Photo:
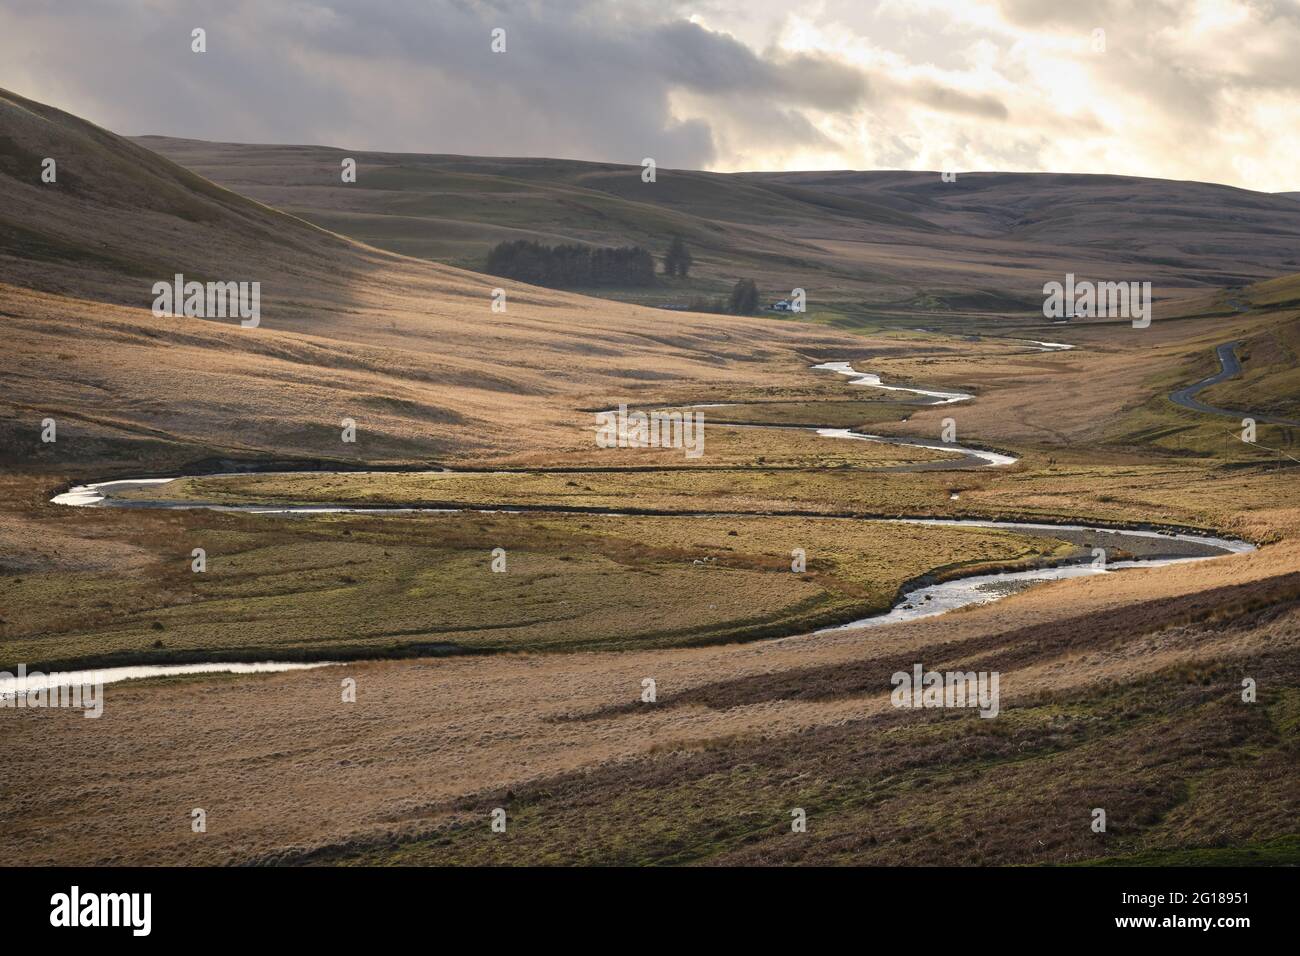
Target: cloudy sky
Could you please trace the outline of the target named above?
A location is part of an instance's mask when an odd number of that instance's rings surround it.
[[[68,110],[121,133],[154,133],[216,140],[323,144],[359,149],[567,157],[721,170],[873,168],[1102,172],[1212,181],[1269,191],[1300,190],[1300,0],[546,0],[59,0],[0,0],[0,86]],[[206,29],[207,53],[191,52],[191,29]],[[490,49],[494,28],[505,29],[505,53]]]

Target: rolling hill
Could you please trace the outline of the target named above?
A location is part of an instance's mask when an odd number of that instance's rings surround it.
[[[479,270],[492,243],[516,238],[618,245],[637,242],[661,255],[672,235],[682,235],[697,254],[694,281],[664,280],[661,289],[614,292],[616,297],[645,303],[684,302],[694,293],[717,293],[744,275],[760,278],[765,296],[775,298],[798,286],[808,289],[810,308],[906,318],[914,312],[984,316],[1040,310],[1043,283],[1069,273],[1106,280],[1151,280],[1159,295],[1180,298],[1198,290],[1241,285],[1300,269],[1300,203],[1293,197],[1203,183],[1077,174],[962,173],[950,184],[932,172],[853,171],[727,174],[660,169],[655,183],[642,182],[640,167],[575,161],[346,151],[327,147],[229,144],[146,136],[137,141],[220,184],[328,228],[385,249]],[[350,155],[358,164],[358,182],[342,184],[339,163]]]
[[[573,444],[578,408],[646,392],[791,378],[803,367],[802,350],[851,341],[808,326],[652,311],[558,292],[508,284],[507,311],[492,312],[492,292],[499,280],[369,247],[229,191],[149,150],[60,110],[0,91],[0,310],[9,358],[0,374],[0,445],[11,462],[62,468],[80,462],[184,461],[211,454],[260,455],[379,461],[494,455],[515,449],[522,429],[537,446]],[[178,274],[201,281],[258,281],[261,286],[261,325],[249,330],[230,320],[153,316],[153,286]],[[40,422],[49,416],[61,423],[57,445],[39,442]],[[340,420],[357,421],[358,443],[340,445]],[[41,181],[42,160],[56,159],[56,182]]]

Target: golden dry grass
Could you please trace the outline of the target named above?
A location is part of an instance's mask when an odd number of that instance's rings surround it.
[[[14,862],[230,862],[293,848],[382,845],[393,835],[416,836],[457,817],[457,800],[483,792],[500,796],[549,777],[654,754],[731,747],[733,743],[772,735],[797,748],[800,733],[889,712],[887,681],[893,659],[920,659],[933,666],[966,659],[998,665],[998,656],[1034,645],[1000,645],[1000,636],[1031,627],[1073,638],[1002,665],[1004,708],[1043,692],[1085,689],[1207,659],[1236,659],[1242,674],[1265,649],[1293,654],[1300,636],[1294,614],[1274,625],[1220,626],[1170,620],[1162,602],[1231,582],[1257,587],[1296,570],[1294,545],[1224,560],[1053,584],[987,607],[891,628],[696,650],[455,659],[365,664],[250,679],[221,679],[109,687],[105,716],[96,722],[68,712],[11,712],[4,832]],[[865,660],[880,660],[871,689],[823,699],[739,697],[722,706],[672,705],[672,700],[725,679],[739,688],[773,674],[850,666]],[[1135,608],[1150,607],[1150,617],[1116,629],[1089,627],[1088,617]],[[629,710],[647,676],[657,680],[661,704]],[[209,811],[209,832],[191,834],[188,813],[196,805]],[[357,704],[342,704],[339,687],[344,675],[358,680]],[[610,716],[576,722],[562,718],[604,709]]]
[[[73,156],[65,191],[46,193],[9,172],[0,304],[8,353],[0,411],[5,467],[0,514],[7,659],[262,649],[279,641],[299,652],[444,640],[455,627],[550,647],[599,645],[599,623],[615,614],[621,638],[755,637],[754,629],[884,600],[902,577],[951,563],[1021,558],[1059,545],[988,532],[896,530],[760,513],[782,511],[1047,517],[1195,525],[1263,542],[1258,553],[1049,584],[983,607],[904,625],[730,645],[373,661],[265,677],[215,677],[110,685],[102,720],[64,711],[4,710],[7,772],[0,786],[0,832],[12,863],[174,863],[357,859],[380,862],[896,862],[912,844],[963,839],[961,862],[1065,862],[1151,851],[1251,847],[1294,834],[1295,755],[1300,529],[1294,471],[1162,399],[1171,387],[1195,380],[1225,338],[1290,341],[1296,313],[1275,288],[1273,307],[1236,315],[1215,299],[1140,331],[1115,323],[1071,326],[1079,351],[1034,355],[1005,342],[970,343],[903,332],[857,338],[807,325],[662,312],[533,289],[512,290],[507,314],[489,311],[490,279],[358,246],[221,190],[57,111],[4,98],[7,157],[56,147]],[[932,409],[864,402],[860,424],[897,434],[936,437],[943,417],[956,418],[959,439],[1014,449],[1024,460],[1002,470],[897,475],[868,470],[913,456],[877,445],[831,450],[798,433],[718,433],[716,466],[696,471],[661,453],[610,456],[593,448],[590,410],[617,402],[834,400],[835,421],[849,423],[844,381],[806,366],[839,357],[895,380],[974,391],[975,402]],[[193,493],[440,500],[755,511],[754,518],[385,517],[299,522],[242,515],[71,510],[47,503],[50,492],[71,482],[230,460],[527,468],[529,474],[331,475],[193,482]],[[1001,671],[1007,720],[905,720],[888,705],[889,672],[912,661]],[[264,280],[262,328],[148,314],[148,284],[175,271]],[[488,591],[481,566],[501,533],[523,542],[520,582]],[[790,801],[809,802],[819,836],[795,849],[777,841]],[[811,525],[828,557],[806,579],[778,568]],[[1113,800],[1121,841],[1087,843],[1086,807]],[[199,584],[184,570],[196,534],[214,543],[214,574]],[[509,805],[520,839],[488,844],[485,807]],[[1242,675],[1260,677],[1260,709],[1233,709]],[[1245,398],[1290,379],[1265,373],[1242,382]],[[59,419],[59,442],[41,445],[39,422]],[[340,418],[357,419],[358,443],[339,442]],[[645,677],[657,680],[659,702],[637,704]],[[340,701],[342,677],[358,680],[357,704]],[[208,833],[190,831],[192,808],[208,811]],[[717,553],[719,569],[692,563]]]

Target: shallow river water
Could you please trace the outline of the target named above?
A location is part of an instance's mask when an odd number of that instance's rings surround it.
[[[1136,527],[1121,528],[974,519],[911,518],[860,518],[864,521],[1007,529],[1050,535],[1052,531],[1094,533],[1122,546],[1124,537],[1182,542],[1182,550],[1196,553],[1107,563],[1097,568],[1090,563],[973,576],[919,587],[905,594],[891,610],[823,631],[874,627],[934,616],[966,606],[993,602],[1039,582],[1110,573],[1127,568],[1152,567],[1219,557],[1255,550],[1248,542],[1205,535],[1179,534]],[[180,478],[127,479],[85,484],[55,496],[51,501],[66,506],[181,509],[200,508],[265,515],[450,513],[471,509],[443,508],[395,508],[323,504],[277,505],[233,505],[161,499],[125,499],[114,496],[129,490],[161,486]],[[103,683],[156,676],[212,672],[247,673],[282,671],[324,666],[332,662],[313,663],[208,663],[138,666],[69,672],[45,679],[69,686],[98,680]],[[863,434],[844,428],[814,428],[820,436],[834,439],[869,441],[965,454],[972,467],[1000,467],[1014,464],[1018,459],[1005,454],[937,442]],[[858,372],[848,362],[828,362],[813,367],[852,377],[848,384],[911,393],[937,400],[932,404],[949,404],[972,399],[970,394],[887,385],[875,374]],[[0,675],[0,697],[21,691],[12,675]],[[506,513],[528,512],[526,506],[489,509]],[[1051,349],[1070,347],[1053,343],[1034,343]],[[568,512],[596,516],[612,516],[607,512]],[[753,428],[796,427],[758,425]]]

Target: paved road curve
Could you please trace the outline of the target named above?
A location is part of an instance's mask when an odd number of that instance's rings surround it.
[[[1259,422],[1300,427],[1300,422],[1244,411],[1225,409],[1209,405],[1197,400],[1194,396],[1204,389],[1237,376],[1241,371],[1240,362],[1235,353],[1235,349],[1239,342],[1228,342],[1217,346],[1216,353],[1222,369],[1216,374],[1171,393],[1169,397],[1175,404],[1198,411],[1241,419],[1248,416]]]

